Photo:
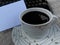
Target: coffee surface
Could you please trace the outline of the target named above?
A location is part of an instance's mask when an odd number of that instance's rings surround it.
[[[33,11],[29,12],[25,14],[24,15],[22,18],[23,21],[29,24],[36,24],[34,25],[38,24],[42,24],[45,23],[49,21],[49,16],[47,14],[37,11]]]

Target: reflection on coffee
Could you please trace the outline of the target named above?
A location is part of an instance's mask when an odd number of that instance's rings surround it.
[[[36,11],[32,11],[30,12],[29,12],[25,14],[24,15],[22,18],[23,21],[29,24],[36,24],[34,25],[38,24],[42,24],[45,23],[49,21],[49,16],[46,14],[42,12]]]

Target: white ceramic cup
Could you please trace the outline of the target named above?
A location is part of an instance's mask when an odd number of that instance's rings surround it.
[[[21,22],[21,26],[24,32],[30,37],[36,39],[40,39],[45,38],[48,34],[49,33],[48,30],[49,32],[48,28],[49,28],[51,23],[52,23],[55,18],[58,18],[56,16],[51,13],[51,12],[46,9],[42,8],[30,8],[26,10],[19,16],[19,18]],[[29,24],[22,20],[22,19],[24,15],[25,14],[29,12],[31,12],[32,11],[37,11],[45,13],[47,15],[49,15],[47,16],[51,19],[47,22],[42,24],[32,25],[34,24]],[[28,17],[27,16],[27,18],[28,18]]]

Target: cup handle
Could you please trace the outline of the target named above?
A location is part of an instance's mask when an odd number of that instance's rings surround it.
[[[58,18],[58,16],[54,15],[53,14],[53,18],[59,19]]]

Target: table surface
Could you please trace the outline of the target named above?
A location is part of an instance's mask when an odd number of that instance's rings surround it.
[[[0,45],[14,45],[14,42],[13,44],[11,36],[12,34],[12,29],[7,29],[6,31],[2,32],[0,32]]]
[[[0,45],[14,45],[12,41],[12,36],[11,38],[12,33],[12,29],[7,29],[6,31],[2,32],[0,32]],[[59,13],[60,15],[60,0],[48,0],[52,7],[55,15],[56,15],[60,16]]]

